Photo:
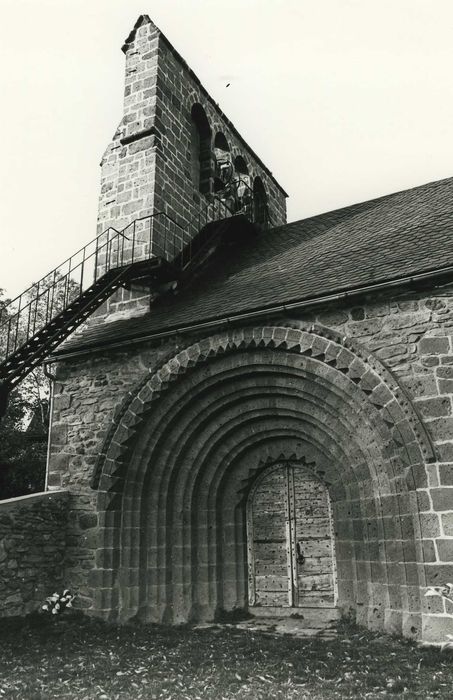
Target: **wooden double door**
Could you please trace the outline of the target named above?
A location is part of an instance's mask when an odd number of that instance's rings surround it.
[[[335,570],[334,549],[329,496],[326,486],[302,465],[285,463],[272,466],[258,479],[249,496],[247,511],[249,584],[249,606],[290,607],[333,607],[335,603]]]

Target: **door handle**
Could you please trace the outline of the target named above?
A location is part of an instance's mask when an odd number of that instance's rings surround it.
[[[302,543],[301,542],[297,542],[296,548],[297,558],[297,563],[302,566],[305,562],[305,558],[302,547]]]

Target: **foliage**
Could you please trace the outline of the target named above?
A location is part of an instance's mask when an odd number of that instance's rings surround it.
[[[453,683],[453,666],[449,657],[439,657],[438,649],[423,649],[408,641],[374,633],[342,623],[334,640],[311,638],[304,640],[216,625],[195,629],[187,626],[168,628],[152,625],[114,626],[74,614],[69,617],[36,615],[36,619],[3,621],[0,631],[1,660],[0,665],[0,698],[11,700],[61,698],[76,700],[148,700],[152,698],[172,700],[354,700],[400,697],[416,700],[450,700]]]
[[[44,489],[49,411],[50,382],[46,377],[42,367],[36,367],[20,384],[18,388],[10,394],[7,412],[0,425],[0,500],[39,491]],[[30,311],[34,326],[37,330],[44,326],[48,320],[48,304],[50,297],[54,315],[62,310],[66,302],[75,298],[80,290],[78,283],[57,272],[49,275],[38,283],[32,285],[29,290],[22,295],[20,307],[23,311],[19,316],[17,326],[14,308],[17,304],[10,305],[10,300],[5,298],[3,290],[0,289],[0,324],[14,318],[13,327],[19,346],[27,340]],[[5,326],[0,336],[0,350],[5,351],[7,330]]]
[[[41,611],[55,615],[60,614],[67,608],[72,608],[72,601],[74,600],[75,596],[71,594],[70,589],[65,589],[62,594],[54,593],[50,596],[46,598],[46,602],[42,606]]]
[[[10,394],[6,413],[0,424],[0,498],[4,499],[44,490],[45,471],[47,450],[47,438],[49,402],[49,381],[44,375],[42,368],[37,368]],[[0,288],[0,318],[3,323],[8,317],[6,308],[9,300],[5,298]],[[0,343],[6,340],[2,337]]]
[[[10,395],[7,411],[0,426],[1,439],[0,444],[0,498],[4,499],[44,490],[47,444],[48,401],[45,397],[39,399],[21,387]],[[28,426],[27,418],[31,415],[32,419]]]

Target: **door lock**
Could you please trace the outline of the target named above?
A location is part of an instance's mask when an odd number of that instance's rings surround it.
[[[297,563],[302,566],[305,562],[305,557],[302,548],[302,544],[301,542],[297,542],[296,550],[297,554]]]

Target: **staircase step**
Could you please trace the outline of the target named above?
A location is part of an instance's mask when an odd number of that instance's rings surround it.
[[[334,607],[284,607],[250,606],[249,611],[254,617],[273,618],[280,618],[289,617],[304,620],[305,623],[313,627],[325,624],[332,621],[340,619],[340,612],[338,608]]]
[[[240,215],[206,223],[198,235],[170,260],[152,255],[148,259],[126,264],[119,268],[112,268],[93,281],[92,285],[81,292],[77,298],[68,299],[66,307],[58,312],[53,307],[54,290],[69,292],[68,278],[55,282],[57,269],[53,273],[54,284],[29,303],[33,304],[46,293],[49,304],[46,313],[55,314],[41,327],[22,345],[10,353],[0,365],[0,381],[7,380],[8,390],[26,376],[28,372],[42,362],[46,355],[60,343],[119,287],[133,284],[135,279],[139,281],[149,280],[149,284],[176,279],[184,269],[191,269],[196,266],[200,259],[204,261],[204,253],[209,254],[209,247],[224,237],[225,231],[230,227],[239,234],[242,233],[240,221],[245,218]],[[1,328],[10,328],[10,340],[16,340],[14,333],[17,327],[13,329],[9,320]],[[17,313],[25,319],[25,328],[27,317],[23,309]],[[34,315],[30,313],[31,306],[27,306],[30,321]]]

